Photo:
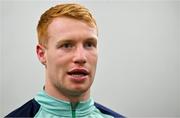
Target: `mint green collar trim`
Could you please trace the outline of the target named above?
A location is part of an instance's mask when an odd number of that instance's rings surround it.
[[[73,116],[72,115],[72,110],[71,103],[66,101],[61,100],[48,95],[44,90],[43,90],[39,92],[35,98],[36,101],[41,105],[41,109],[48,113],[58,116],[69,117]],[[92,113],[92,111],[96,109],[94,105],[94,100],[91,98],[86,101],[82,101],[79,103],[78,104],[75,110],[77,118],[79,115],[79,117],[88,115],[88,114]]]

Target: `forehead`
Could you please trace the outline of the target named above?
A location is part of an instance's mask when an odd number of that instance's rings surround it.
[[[49,25],[47,30],[49,38],[50,37],[56,38],[54,37],[58,36],[60,39],[60,37],[67,36],[73,36],[75,38],[76,36],[80,37],[81,36],[86,37],[84,36],[91,37],[89,36],[97,38],[97,31],[96,27],[92,27],[86,23],[80,20],[75,19],[66,17],[61,17],[57,18],[53,19],[53,20]]]

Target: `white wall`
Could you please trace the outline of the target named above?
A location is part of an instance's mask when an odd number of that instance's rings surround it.
[[[92,1],[89,0],[85,1],[78,1],[88,7],[95,14],[99,28],[99,59],[97,73],[94,84],[92,88],[92,95],[95,99],[97,101],[129,117],[180,117],[180,41],[180,1],[155,1],[151,2],[147,0],[143,1],[138,0],[137,2],[129,1],[94,0]],[[2,74],[0,81],[1,91],[0,98],[0,113],[3,116],[35,96],[38,91],[42,88],[44,80],[44,71],[36,56],[35,50],[35,46],[37,42],[36,33],[36,28],[37,22],[41,14],[49,7],[59,2],[55,1],[55,2],[30,1],[7,1],[5,0],[0,2],[2,12],[0,21],[2,25],[1,30],[0,49],[0,75]]]
[[[1,32],[2,23],[0,19],[0,104],[1,106],[2,102],[2,54],[1,56],[2,52],[2,47],[1,49],[2,45],[2,30]],[[1,11],[2,6],[0,3],[0,18],[1,20],[2,18],[2,14],[1,16],[2,13],[2,9]],[[2,113],[2,108],[0,107],[0,114],[3,114]],[[1,115],[0,116],[1,118]]]

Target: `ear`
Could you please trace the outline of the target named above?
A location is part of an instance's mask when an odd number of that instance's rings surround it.
[[[39,44],[36,46],[36,51],[39,61],[44,65],[46,65],[46,58],[45,47]]]

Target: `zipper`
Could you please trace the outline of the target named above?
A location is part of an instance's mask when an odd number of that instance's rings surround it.
[[[78,104],[78,102],[76,103],[72,103],[71,101],[71,106],[72,114],[72,118],[76,118],[76,108]]]
[[[74,110],[72,110],[72,118],[76,118],[76,111]]]

